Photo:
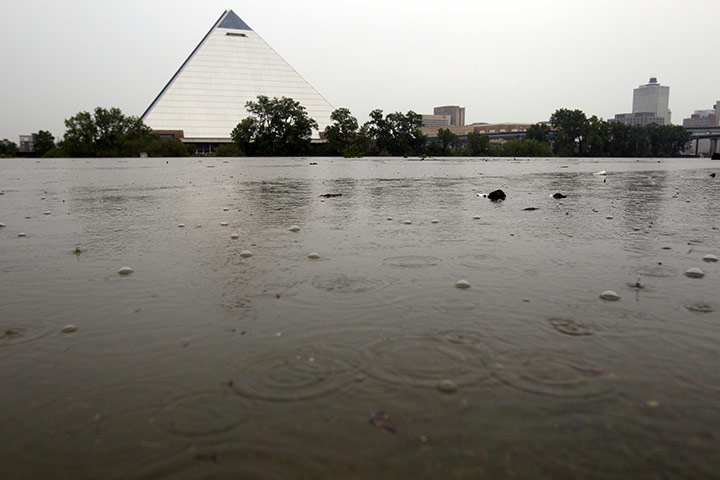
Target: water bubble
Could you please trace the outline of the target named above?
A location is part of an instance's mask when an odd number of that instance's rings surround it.
[[[456,282],[455,285],[456,288],[465,289],[470,288],[471,285],[470,284],[468,281],[463,279]]]
[[[61,331],[63,333],[70,333],[74,332],[78,330],[78,327],[74,325],[70,324],[63,327]]]
[[[686,276],[692,278],[700,278],[704,277],[704,273],[701,269],[696,267],[693,267],[688,269],[685,273]]]
[[[703,261],[708,262],[716,262],[718,261],[718,257],[716,255],[710,254],[708,254],[703,257]],[[3,225],[1,224],[0,224],[1,227]]]
[[[300,227],[296,225],[292,225],[288,230],[292,232],[298,232],[300,231]]]
[[[308,256],[308,258],[313,259],[319,259],[320,257],[320,255],[319,254],[315,252],[311,252]]]
[[[244,250],[240,252],[240,256],[244,258],[248,258],[252,256],[254,254],[248,250]]]
[[[131,267],[127,266],[123,266],[123,267],[119,269],[117,273],[123,275],[128,275],[132,273],[133,271],[133,269]]]
[[[604,300],[615,301],[616,301],[620,299],[620,297],[615,291],[611,290],[606,290],[600,294],[600,298]]]
[[[457,385],[451,380],[446,379],[438,382],[437,384],[437,388],[440,392],[445,393],[454,393],[458,391]]]

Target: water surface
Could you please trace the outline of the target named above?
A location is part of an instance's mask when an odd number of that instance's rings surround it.
[[[702,261],[706,254],[720,255],[720,182],[711,176],[720,163],[703,160],[583,160],[226,159],[176,159],[1,160],[0,166],[0,283],[0,460],[6,478],[711,478],[717,475],[720,419],[720,272],[718,264]],[[493,204],[481,195],[500,187],[508,200]],[[598,298],[605,289],[619,293],[615,303]],[[684,275],[691,266],[704,270],[703,279]],[[449,379],[457,391],[443,393],[437,385]],[[130,276],[116,274],[123,265],[135,269]],[[470,289],[454,288],[461,278],[471,283]],[[61,332],[68,323],[79,327],[75,333]]]

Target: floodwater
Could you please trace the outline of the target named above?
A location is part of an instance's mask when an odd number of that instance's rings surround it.
[[[247,479],[719,478],[720,460],[720,264],[702,258],[720,254],[720,178],[711,177],[720,163],[706,160],[584,160],[240,159],[183,159],[0,160],[0,332],[0,477],[10,479],[173,479],[222,478]],[[501,188],[508,198],[499,204],[477,195]],[[600,299],[606,289],[618,293],[619,301]],[[684,275],[689,268],[701,268],[702,279]],[[128,276],[116,273],[123,265],[134,269]],[[454,287],[463,278],[471,288]]]

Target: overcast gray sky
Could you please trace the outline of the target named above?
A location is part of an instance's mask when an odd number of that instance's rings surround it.
[[[373,0],[355,1],[333,0],[4,0],[0,6],[0,74],[0,137],[18,142],[18,135],[48,129],[59,139],[64,133],[63,119],[98,106],[121,108],[125,114],[140,116],[226,8],[234,11],[301,74],[335,107],[348,107],[362,123],[371,110],[431,113],[433,106],[455,104],[466,107],[466,122],[534,122],[546,120],[558,108],[577,108],[606,119],[631,110],[632,90],[655,75],[661,84],[670,86],[670,105],[673,123],[679,123],[696,109],[709,109],[720,97],[720,63],[717,59],[720,0],[513,0]]]

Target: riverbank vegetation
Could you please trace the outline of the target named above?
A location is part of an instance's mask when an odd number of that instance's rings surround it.
[[[634,126],[587,116],[580,110],[559,109],[553,113],[548,123],[538,123],[528,128],[523,139],[507,141],[492,140],[486,135],[471,132],[460,137],[447,128],[440,128],[436,137],[430,138],[421,132],[422,116],[413,111],[384,114],[380,108],[370,112],[368,121],[361,125],[346,107],[331,112],[330,123],[321,134],[325,142],[311,143],[312,132],[318,130],[318,124],[300,103],[288,97],[274,98],[259,95],[256,101],[248,101],[246,106],[249,116],[239,122],[230,134],[233,143],[217,146],[214,156],[343,156],[348,158],[369,156],[474,157],[668,157],[679,156],[691,136],[682,126],[660,125]],[[138,117],[126,116],[118,108],[96,107],[92,113],[80,112],[65,120],[66,132],[57,143],[50,132],[41,130],[34,134],[34,152],[23,152],[24,156],[47,157],[180,157],[194,154],[194,146],[182,143],[179,139],[159,137]],[[5,139],[0,141],[0,157],[18,156],[18,145]]]

